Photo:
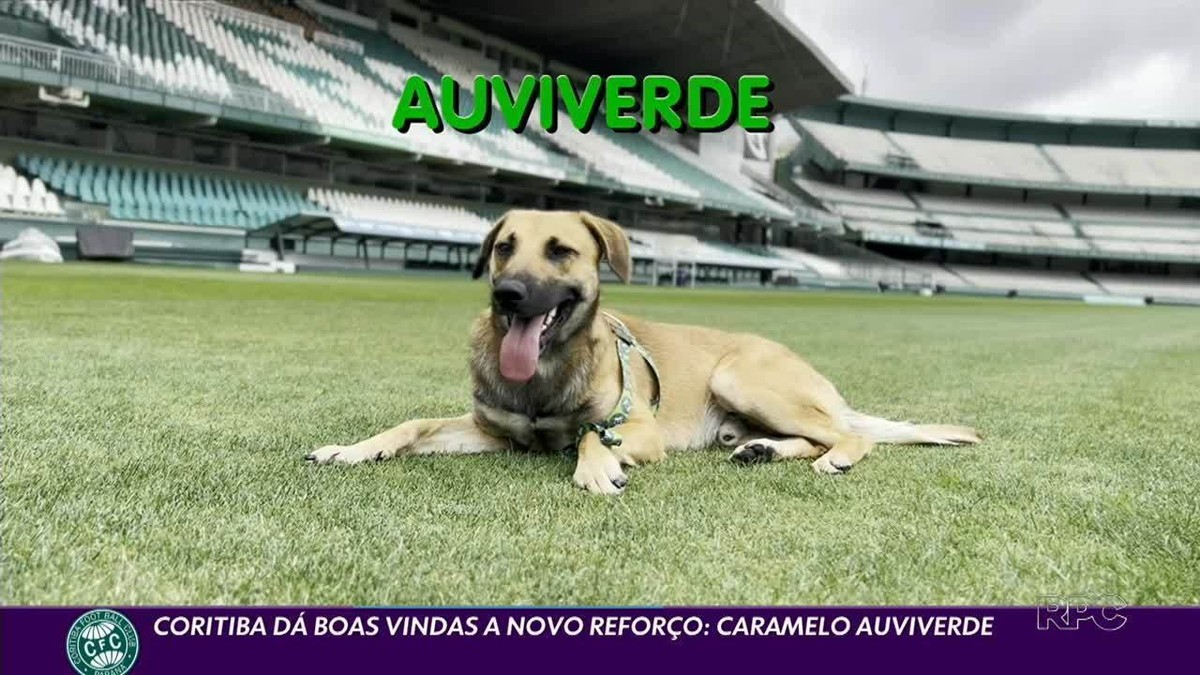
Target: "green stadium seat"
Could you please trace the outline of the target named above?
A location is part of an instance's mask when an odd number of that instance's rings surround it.
[[[47,183],[52,189],[62,191],[66,176],[67,171],[66,166],[66,162],[59,160],[51,162],[50,168],[44,175]]]
[[[108,189],[108,178],[111,171],[110,167],[102,165],[97,167],[93,181],[93,193],[99,203],[109,203]]]
[[[104,186],[105,201],[117,201],[121,200],[120,187],[120,170],[115,169],[107,173]]]
[[[105,164],[36,156],[24,156],[13,161],[17,166],[43,181],[50,189],[82,201],[107,205],[112,218],[186,224],[205,227],[242,228],[256,227],[304,209],[312,209],[299,191],[284,186],[237,180],[225,176],[177,171],[163,171],[146,167],[113,166]]]
[[[78,165],[72,161],[64,167],[62,183],[60,188],[64,194],[73,197],[78,197],[78,182],[79,178]]]
[[[90,165],[85,165],[82,169],[79,176],[77,196],[84,201],[91,202],[95,201],[92,186],[94,175],[94,168]]]

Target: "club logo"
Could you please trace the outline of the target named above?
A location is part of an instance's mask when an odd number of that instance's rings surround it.
[[[113,610],[97,609],[83,614],[72,625],[68,633],[66,645],[68,658],[71,664],[80,675],[123,675],[130,671],[137,659],[139,648],[139,641],[135,628],[125,616]]]

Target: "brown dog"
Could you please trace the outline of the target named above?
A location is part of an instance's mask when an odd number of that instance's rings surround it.
[[[489,452],[515,447],[558,450],[577,444],[578,456],[573,483],[595,493],[618,494],[628,481],[622,467],[660,460],[668,450],[705,448],[717,441],[736,448],[730,458],[741,463],[811,457],[817,473],[842,474],[870,452],[874,443],[974,444],[980,439],[972,428],[942,425],[915,425],[867,416],[851,409],[830,382],[787,348],[761,337],[692,326],[664,324],[599,312],[599,264],[605,259],[621,280],[629,280],[632,265],[627,237],[617,224],[584,212],[511,211],[494,225],[483,244],[475,276],[490,268],[491,304],[475,321],[470,362],[474,384],[474,413],[453,418],[413,420],[353,445],[321,447],[306,458],[319,463],[355,463],[413,454]],[[628,349],[629,384],[623,382],[618,323],[626,328],[657,365],[657,375],[637,349]],[[625,414],[609,416],[624,394],[630,404]],[[656,414],[652,402],[661,394],[661,407]],[[618,423],[605,430],[604,421]]]

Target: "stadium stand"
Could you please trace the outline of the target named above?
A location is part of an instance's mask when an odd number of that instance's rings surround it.
[[[795,248],[779,247],[771,247],[771,252],[777,257],[791,260],[814,272],[822,278],[830,280],[844,280],[851,276],[845,265],[834,258],[829,258]]]
[[[1097,250],[1119,254],[1136,254],[1184,259],[1200,259],[1200,215],[1149,212],[1145,210],[1096,208],[1075,205],[1066,207],[1068,213]]]
[[[1102,294],[1104,290],[1078,273],[961,265],[947,265],[947,270],[977,288],[1005,292],[1012,291],[1024,294],[1053,296]]]
[[[1109,209],[1062,204],[1061,210],[1052,204],[979,199],[835,186],[798,178],[797,185],[826,204],[832,211],[845,217],[846,226],[852,231],[880,241],[911,241],[937,247],[1007,250],[1052,251],[1061,255],[1133,255],[1185,259],[1200,259],[1200,216],[1142,209]],[[935,227],[922,231],[921,224]],[[931,236],[930,231],[944,230]]]
[[[577,131],[564,111],[559,110],[557,130],[548,134],[538,125],[530,125],[530,130],[562,150],[579,158],[590,168],[629,187],[668,192],[690,199],[711,195],[734,207],[778,210],[780,206],[755,194],[743,180],[722,182],[711,169],[685,159],[649,134],[616,134],[597,124],[588,134]],[[394,27],[390,34],[401,39],[401,43],[410,46],[415,54],[438,72],[452,76],[460,85],[467,86],[477,77],[494,74],[500,70],[498,62],[400,27]],[[497,115],[489,129],[500,139],[526,139],[501,127]],[[517,80],[510,77],[510,86],[517,87]]]
[[[1110,293],[1121,295],[1150,297],[1158,301],[1178,300],[1183,301],[1200,302],[1200,280],[1173,280],[1168,278],[1148,276],[1105,274],[1092,275],[1097,284]]]
[[[403,82],[413,76],[468,84],[478,75],[567,74],[577,81],[622,59],[622,72],[669,72],[680,44],[703,44],[708,29],[731,17],[754,27],[784,22],[772,3],[732,4],[681,29],[661,46],[605,41],[606,60],[596,60],[581,24],[631,27],[605,13],[582,7],[537,53],[520,43],[531,34],[483,12],[478,2],[383,2],[368,16],[346,9],[363,3],[134,0],[0,1],[0,78],[15,95],[0,108],[0,197],[0,240],[38,224],[70,252],[77,223],[132,228],[138,259],[221,262],[259,271],[277,270],[285,258],[313,266],[369,265],[389,269],[417,263],[461,269],[497,214],[510,205],[597,210],[630,225],[639,280],[654,283],[770,283],[886,289],[938,288],[950,292],[1069,297],[1110,294],[1194,303],[1200,271],[1200,124],[1058,119],[935,108],[844,96],[845,80],[802,40],[786,40],[749,58],[765,72],[805,72],[776,82],[801,142],[771,176],[743,174],[739,156],[698,152],[699,141],[670,132],[617,134],[597,125],[587,134],[577,132],[561,112],[555,133],[531,123],[524,135],[511,131],[496,114],[480,134],[435,133],[418,124],[401,136],[391,126]],[[714,73],[734,66],[708,54],[695,54]],[[739,31],[730,48],[750,50]],[[471,28],[472,16],[496,36]]]
[[[830,153],[837,159],[851,165],[882,166],[890,164],[906,165],[909,161],[898,145],[891,142],[885,134],[877,130],[837,125],[803,119],[798,121],[803,133]]]
[[[104,207],[111,224],[127,221],[157,223],[251,233],[294,216],[344,218],[353,232],[401,226],[413,242],[445,242],[448,246],[439,254],[445,263],[463,264],[453,254],[464,241],[478,243],[491,225],[491,219],[463,206],[384,194],[311,187],[304,192],[269,182],[235,179],[206,173],[168,170],[147,166],[105,163],[51,156],[19,154],[14,161],[16,169],[35,177],[29,182],[11,166],[0,170],[0,185],[31,185],[36,187],[13,190],[23,197],[12,200],[28,213],[62,213],[55,191],[67,202]],[[773,248],[751,251],[714,241],[704,241],[692,235],[632,230],[634,257],[660,265],[689,267],[690,279],[708,280],[723,276],[711,270],[754,272],[785,272],[793,277],[816,279],[822,259],[817,255],[778,256]],[[732,277],[746,283],[761,283],[758,276]],[[430,248],[421,251],[429,263]],[[838,264],[828,261],[827,268],[836,269]],[[45,195],[35,202],[31,195]]]
[[[304,31],[306,36],[311,38],[317,32],[326,30],[319,17],[301,8],[283,3],[265,0],[226,0],[228,4],[237,8],[273,17],[280,20],[298,25]]]
[[[437,41],[421,37],[419,33],[408,32],[413,52],[406,49],[405,44],[375,31],[367,30],[348,24],[340,24],[342,34],[353,35],[381,57],[367,59],[367,66],[386,81],[403,82],[409,73],[416,73],[434,82],[440,81],[441,74],[452,75],[465,92],[472,92],[471,77],[466,74],[472,68],[465,63],[466,57],[457,59],[447,54],[456,48],[444,43],[439,47]],[[530,136],[514,133],[505,126],[498,115],[494,115],[479,140],[491,146],[495,151],[537,164],[553,167],[562,166],[565,161]],[[498,73],[498,64],[491,62],[476,73],[482,75]],[[474,98],[468,94],[468,101],[474,106]],[[434,94],[441,103],[440,89]]]
[[[843,215],[848,230],[883,241],[901,240],[926,243],[931,246],[975,249],[988,246],[1021,249],[1085,252],[1094,250],[1092,245],[1078,234],[1074,226],[1054,205],[970,199],[914,193],[835,186],[798,178],[797,185],[822,201],[834,212]]]
[[[1035,182],[1062,183],[1066,177],[1054,167],[1034,145],[1029,144],[944,138],[915,134],[875,132],[884,135],[915,163],[915,167],[928,172],[993,180],[1005,179]]]
[[[1109,292],[1105,287],[1077,272],[1039,270],[969,265],[945,265],[927,262],[906,262],[905,266],[928,274],[932,284],[937,285],[954,292],[1001,294],[1050,297],[1101,295]]]
[[[924,274],[928,276],[931,285],[938,286],[950,290],[967,292],[976,289],[976,286],[966,279],[947,268],[937,263],[910,261],[905,263],[905,267]]]
[[[348,53],[334,54],[306,38],[301,27],[216,3],[181,3],[162,0],[148,0],[148,4],[168,22],[211,50],[253,79],[312,118],[326,125],[383,134],[390,129],[391,115],[399,92],[385,86],[365,72],[365,64],[358,71],[345,62],[354,56]],[[480,150],[458,136],[449,136],[444,140],[446,150],[469,157],[479,156]],[[433,144],[432,132],[421,126],[406,140],[419,146]]]
[[[64,214],[58,198],[54,191],[49,191],[41,178],[35,178],[31,181],[25,176],[17,173],[12,166],[0,163],[0,211],[50,216],[58,216]]]
[[[494,74],[501,69],[495,61],[395,25],[385,35],[361,19],[350,22],[327,17],[322,23],[337,34],[315,31],[311,41],[302,27],[217,3],[180,3],[167,0],[146,0],[150,7],[191,37],[312,118],[327,126],[386,137],[394,137],[391,122],[401,83],[414,74],[436,83],[446,73],[468,87],[475,76]],[[741,190],[692,167],[680,171],[681,162],[644,137],[612,134],[598,126],[589,134],[578,133],[561,111],[559,130],[544,139],[583,162],[574,168],[566,157],[528,136],[509,131],[496,114],[483,134],[472,136],[437,134],[417,124],[404,139],[421,150],[486,164],[502,159],[512,169],[563,179],[573,168],[584,177],[596,172],[623,187],[695,200],[711,199],[725,205],[754,210],[768,209],[776,215],[787,213],[771,202],[744,194]],[[440,105],[440,91],[435,87],[435,97]]]
[[[245,229],[260,226],[298,212],[316,209],[297,192],[267,183],[233,180],[200,173],[165,171],[136,167],[117,166],[49,157],[19,155],[16,163],[19,168],[37,177],[35,184],[45,183],[65,196],[87,203],[106,205],[114,219],[178,223],[204,227],[231,227]]]
[[[1041,147],[1045,153],[1065,174],[1066,182],[1083,185],[1101,185],[1122,188],[1159,188],[1184,190],[1195,189],[1200,171],[1200,152],[1183,150],[1066,146],[1048,144]]]
[[[794,179],[795,184],[807,193],[826,203],[853,204],[908,210],[914,208],[914,203],[906,194],[894,191],[880,190],[871,190],[851,188],[832,183],[798,177]]]
[[[407,199],[392,198],[375,195],[358,194],[319,188],[309,189],[308,197],[311,201],[333,213],[350,216],[357,219],[395,223],[438,230],[442,229],[479,234],[480,240],[489,230],[492,222],[460,206],[439,205]]]
[[[628,233],[633,241],[645,247],[651,256],[662,262],[678,263],[726,268],[765,271],[784,270],[809,276],[813,274],[811,268],[797,260],[788,260],[769,255],[763,255],[741,248],[713,241],[704,241],[692,235],[673,233],[667,233],[629,228]]]
[[[65,0],[58,2],[36,1],[23,3],[36,15],[42,18],[72,45],[105,54],[119,64],[130,67],[167,89],[222,97],[230,95],[231,83],[245,81],[227,64],[139,2],[117,2],[97,3],[84,0]]]
[[[69,62],[117,82],[127,81],[120,68],[136,72],[149,87],[241,105],[259,106],[317,124],[334,134],[408,148],[417,152],[558,179],[569,179],[606,187],[613,186],[789,218],[789,211],[690,166],[680,171],[681,162],[644,137],[622,138],[612,134],[562,134],[548,139],[516,134],[495,120],[485,133],[477,136],[434,134],[420,124],[400,138],[390,125],[401,82],[414,73],[437,81],[443,71],[462,75],[468,67],[455,46],[408,31],[406,46],[392,36],[378,31],[371,20],[360,17],[316,18],[303,11],[286,21],[216,2],[170,2],[166,0],[127,0],[115,6],[123,11],[109,11],[78,0],[58,4],[31,0],[16,6],[47,22],[69,45],[111,56],[113,66],[74,55]],[[498,64],[478,57],[484,72],[497,72]],[[245,3],[253,9],[277,3]]]
[[[831,124],[808,119],[796,121],[803,134],[821,147],[832,160],[849,168],[880,173],[927,175],[968,182],[1003,183],[1060,187],[1067,184],[1082,189],[1101,187],[1109,191],[1159,189],[1170,191],[1194,190],[1200,170],[1200,153],[1187,150],[1067,146],[926,135]]]
[[[434,135],[419,125],[401,139],[391,128],[391,115],[402,81],[413,74],[436,79],[444,72],[460,75],[499,71],[498,63],[445,42],[393,24],[386,33],[371,19],[326,6],[324,16],[282,3],[169,2],[165,0],[122,0],[97,4],[76,0],[60,3],[26,0],[0,7],[45,22],[59,38],[79,49],[106,55],[113,61],[90,60],[82,53],[62,53],[58,68],[89,71],[102,80],[140,85],[232,105],[255,107],[318,123],[327,130],[388,145],[398,145],[433,155],[544,176],[677,198],[781,218],[793,218],[791,212],[743,185],[734,186],[641,135],[625,137],[613,134],[564,134],[542,138],[513,133],[496,121],[480,136]],[[58,61],[58,57],[21,43],[14,59]]]
[[[997,292],[1075,297],[1103,294],[1151,295],[1151,291],[1172,290],[1174,300],[1193,297],[1187,290],[1200,278],[1200,123],[1156,124],[1114,120],[1068,120],[940,108],[849,97],[805,111],[791,118],[802,142],[779,173],[799,196],[839,217],[848,237],[875,251],[896,257],[909,269],[926,272],[934,285],[956,292]],[[1118,271],[1132,274],[1123,284]]]
[[[1062,220],[1062,215],[1052,204],[965,198],[929,194],[913,193],[910,198],[924,210],[931,213],[982,214],[1014,219],[1034,219],[1044,221]]]

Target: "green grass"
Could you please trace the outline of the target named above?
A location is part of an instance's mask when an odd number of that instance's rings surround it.
[[[632,470],[630,487],[621,498],[598,498],[571,487],[571,458],[520,454],[415,458],[354,467],[309,466],[301,458],[318,445],[356,441],[410,417],[460,414],[469,404],[465,330],[484,298],[483,284],[428,278],[247,275],[144,267],[7,265],[3,266],[3,505],[0,601],[11,603],[646,604],[671,603],[1035,603],[1041,595],[1114,593],[1137,604],[1197,603],[1200,592],[1200,311],[1172,308],[1097,308],[1079,303],[802,293],[606,288],[609,304],[650,318],[758,332],[792,346],[832,379],[857,409],[897,418],[977,425],[987,440],[975,448],[882,447],[845,477],[817,476],[804,461],[738,468],[720,450],[675,454],[663,464]]]

